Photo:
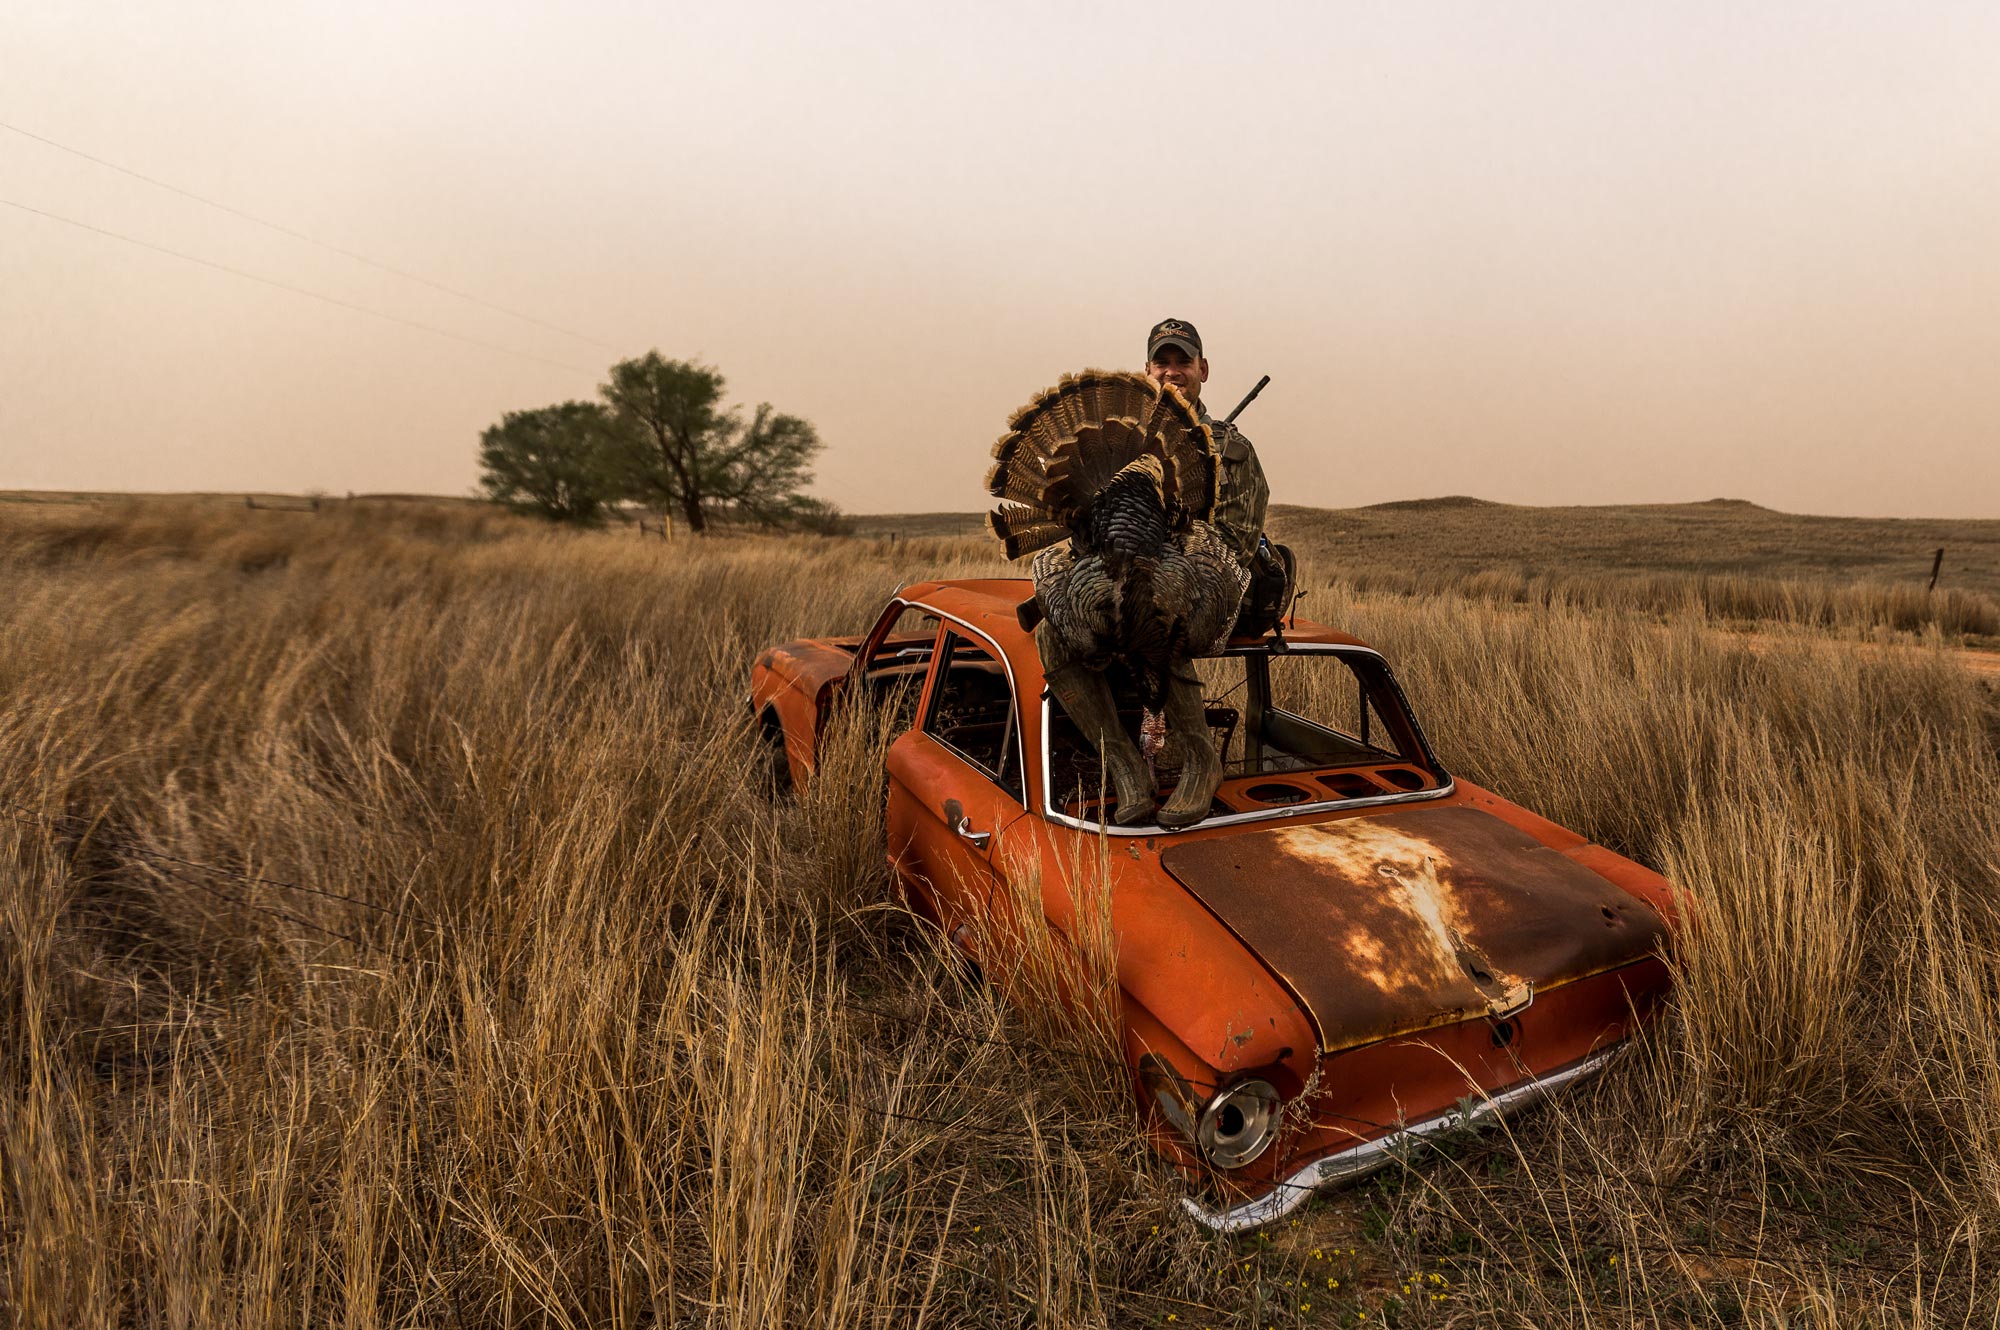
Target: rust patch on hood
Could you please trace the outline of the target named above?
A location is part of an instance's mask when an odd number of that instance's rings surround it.
[[[1664,926],[1656,913],[1621,889],[1496,817],[1474,809],[1454,807],[1415,810],[1175,844],[1163,851],[1162,864],[1237,933],[1304,1000],[1327,1052],[1473,1017],[1502,1015],[1526,1005],[1534,993],[1635,961],[1653,952]]]

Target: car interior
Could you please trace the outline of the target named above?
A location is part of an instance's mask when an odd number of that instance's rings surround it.
[[[924,720],[924,730],[988,773],[1017,800],[1025,798],[1016,730],[1018,715],[1006,669],[982,644],[953,632],[945,637],[944,671],[933,693],[930,709]]]
[[[1253,812],[1293,805],[1392,796],[1439,787],[1443,779],[1421,747],[1406,712],[1383,678],[1363,678],[1347,660],[1331,653],[1294,652],[1274,659],[1262,650],[1197,661],[1205,686],[1209,731],[1223,762],[1224,778],[1211,809],[1211,816]],[[1050,783],[1062,812],[1093,821],[1101,800],[1101,765],[1096,753],[1058,705],[1050,707]],[[1111,673],[1122,716],[1144,751],[1145,712],[1136,685],[1114,666]],[[1170,745],[1152,756],[1162,798],[1172,788],[1178,774]],[[1306,717],[1325,716],[1341,728]]]
[[[896,730],[914,727],[917,707],[934,652],[938,618],[910,608],[903,615],[871,655],[862,676],[873,706],[891,708]],[[863,643],[857,639],[849,648],[858,651]]]
[[[1422,747],[1404,705],[1379,668],[1332,653],[1272,652],[1262,648],[1196,661],[1204,682],[1209,733],[1223,759],[1224,777],[1210,816],[1252,812],[1295,805],[1391,796],[1438,788],[1446,778]],[[983,642],[949,630],[938,644],[934,618],[920,624],[913,610],[874,651],[862,676],[878,704],[898,708],[897,728],[916,726],[919,695],[937,649],[946,655],[921,728],[978,767],[1016,799],[1026,799],[1018,712],[1004,665]],[[1108,796],[1097,754],[1059,705],[1051,705],[1048,741],[1051,787],[1060,811],[1091,822]],[[1115,663],[1108,671],[1121,716],[1144,753],[1149,747],[1162,799],[1178,779],[1177,761],[1157,717],[1150,746],[1143,729],[1149,719],[1134,679]]]

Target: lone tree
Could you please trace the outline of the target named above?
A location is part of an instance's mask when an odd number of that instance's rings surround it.
[[[557,521],[592,525],[602,518],[606,504],[618,496],[613,446],[614,420],[610,410],[595,402],[571,401],[562,404],[508,413],[500,423],[481,432],[481,486],[489,497],[518,511],[535,512]]]
[[[828,507],[800,492],[811,482],[810,462],[822,446],[811,424],[760,403],[746,424],[739,411],[721,405],[725,381],[717,369],[697,363],[665,359],[656,351],[614,365],[601,391],[618,424],[618,466],[627,494],[678,509],[691,532],[703,532],[716,508],[722,504],[755,521],[770,523],[823,519]]]

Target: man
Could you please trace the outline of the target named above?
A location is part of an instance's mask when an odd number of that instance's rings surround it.
[[[1292,580],[1289,553],[1262,540],[1269,495],[1268,485],[1251,443],[1235,425],[1214,419],[1199,398],[1210,373],[1197,329],[1185,320],[1168,318],[1155,325],[1148,336],[1146,373],[1157,382],[1173,385],[1197,408],[1221,452],[1222,468],[1217,506],[1208,519],[1251,573],[1252,582],[1245,596],[1236,634],[1257,637],[1273,628],[1289,606]]]
[[[1270,492],[1254,449],[1240,430],[1213,418],[1201,401],[1201,388],[1210,375],[1198,330],[1185,320],[1168,318],[1155,325],[1148,337],[1146,373],[1156,381],[1176,387],[1198,410],[1214,436],[1223,462],[1218,505],[1209,519],[1247,566],[1254,560],[1262,532]]]

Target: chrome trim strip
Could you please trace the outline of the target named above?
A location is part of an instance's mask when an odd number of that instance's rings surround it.
[[[1304,815],[1433,800],[1451,795],[1455,790],[1455,778],[1446,772],[1445,783],[1436,789],[1342,800],[1317,801],[1243,813],[1212,815],[1184,830],[1198,830],[1279,820]],[[1090,833],[1118,837],[1151,837],[1176,834],[1156,824],[1129,826],[1091,822],[1057,811],[1052,801],[1052,770],[1049,743],[1052,702],[1045,688],[1041,701],[1040,790],[1042,797],[1039,815],[1047,822]],[[1292,644],[1287,654],[1365,655],[1387,664],[1380,652],[1372,648],[1324,644]],[[1421,740],[1422,729],[1404,699],[1404,709]],[[1426,757],[1438,768],[1425,743]]]
[[[1270,1193],[1225,1210],[1210,1210],[1191,1197],[1183,1197],[1182,1204],[1188,1214],[1211,1231],[1237,1233],[1265,1225],[1290,1213],[1318,1190],[1356,1179],[1390,1162],[1396,1150],[1428,1136],[1476,1124],[1488,1116],[1503,1115],[1531,1106],[1568,1083],[1599,1071],[1625,1047],[1622,1041],[1573,1063],[1480,1100],[1467,1109],[1456,1108],[1378,1138],[1323,1156],[1275,1185]]]

